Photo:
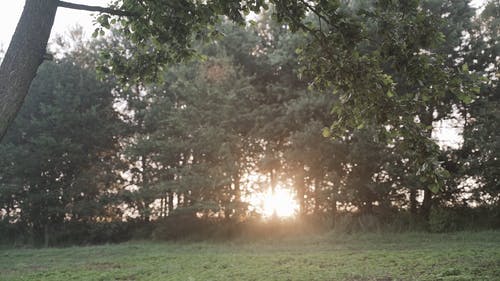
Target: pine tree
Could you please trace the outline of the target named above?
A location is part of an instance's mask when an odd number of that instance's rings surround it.
[[[49,244],[54,230],[69,220],[87,222],[95,221],[109,216],[107,203],[113,192],[113,187],[117,178],[116,171],[111,163],[116,160],[121,121],[113,106],[112,84],[98,81],[95,71],[76,66],[70,56],[56,63],[45,63],[41,68],[31,88],[31,92],[21,112],[1,144],[2,173],[0,179],[2,198],[9,198],[4,202],[17,222],[31,228],[35,242]]]

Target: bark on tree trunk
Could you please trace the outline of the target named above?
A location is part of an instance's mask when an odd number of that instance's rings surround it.
[[[143,206],[142,213],[143,219],[146,223],[150,221],[150,207],[151,201],[150,196],[147,191],[150,191],[147,189],[150,189],[149,180],[148,174],[146,169],[148,166],[148,162],[145,155],[141,155],[141,187],[142,191],[146,191],[146,195],[143,199]]]
[[[409,197],[410,205],[410,213],[412,218],[415,218],[417,214],[417,198],[416,200],[417,194],[417,190],[414,188],[410,188],[410,199]]]
[[[305,183],[305,173],[303,165],[300,165],[296,175],[295,178],[296,183],[297,195],[299,201],[300,211],[299,210],[300,214],[301,217],[305,217],[306,213],[305,194],[306,190]]]
[[[424,192],[424,196],[421,208],[421,212],[422,218],[426,221],[428,221],[430,213],[430,211],[432,207],[432,191],[429,189],[425,189]]]
[[[317,176],[314,180],[314,189],[315,187],[314,194],[315,198],[314,213],[316,215],[318,215],[320,210],[321,201],[321,188],[322,190],[321,181],[323,181],[319,178]]]
[[[430,212],[432,205],[432,192],[428,187],[424,187],[424,196],[423,201],[421,207],[421,216],[427,223],[429,218]],[[422,111],[419,117],[422,123],[423,124],[428,128],[426,133],[428,138],[432,138],[432,125],[434,120],[433,115],[433,111],[426,109],[422,109]]]
[[[168,194],[168,209],[167,214],[169,217],[172,213],[174,208],[173,202],[174,200],[174,193],[171,191],[169,191]]]
[[[24,9],[0,68],[0,140],[1,140],[20,109],[27,94],[31,83],[35,76],[39,66],[43,61],[46,52],[46,48],[58,6],[58,0],[26,0]]]
[[[331,218],[333,227],[335,227],[336,222],[337,218],[337,205],[338,187],[340,183],[341,182],[336,182],[332,189],[331,198]]]
[[[234,192],[234,196],[235,196],[234,200],[235,204],[235,213],[236,217],[239,217],[243,212],[241,211],[243,211],[241,207],[241,189],[240,184],[241,178],[240,174],[239,163],[237,164],[238,168],[235,172],[233,176]]]

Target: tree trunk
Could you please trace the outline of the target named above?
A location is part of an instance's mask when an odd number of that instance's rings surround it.
[[[168,202],[167,215],[170,216],[172,214],[174,207],[173,203],[174,199],[174,193],[171,191],[169,191],[168,194]]]
[[[50,239],[50,234],[49,223],[47,222],[44,226],[44,247],[47,248],[49,247]]]
[[[297,192],[297,197],[299,202],[299,206],[300,208],[299,213],[301,217],[305,217],[306,213],[305,194],[306,190],[305,183],[305,173],[303,165],[300,165],[298,170],[295,176],[295,181]]]
[[[28,92],[30,85],[36,74],[38,68],[43,61],[46,52],[46,48],[54,20],[58,5],[58,0],[26,0],[22,14],[0,68],[0,140],[3,138],[9,126],[13,121],[21,107]]]
[[[166,215],[166,198],[167,197],[163,196],[160,199],[160,218],[164,218]]]
[[[424,190],[424,196],[421,208],[421,214],[422,218],[426,221],[428,221],[432,204],[432,191],[428,188]]]
[[[320,207],[322,199],[321,196],[321,182],[322,180],[317,177],[314,180],[314,184],[315,188],[314,193],[315,198],[314,213],[316,215],[318,215],[320,211]]]
[[[333,226],[335,226],[337,218],[337,203],[338,191],[339,185],[336,184],[332,187],[331,200],[331,221]],[[340,180],[338,183],[339,184],[340,184]]]
[[[373,203],[370,199],[368,200],[367,200],[363,206],[362,213],[365,214],[373,214]]]
[[[410,205],[410,213],[412,218],[415,218],[417,214],[417,200],[416,198],[417,194],[417,190],[414,188],[410,188],[410,199],[409,197]]]
[[[181,196],[182,198],[182,193],[180,192],[178,192],[176,193],[177,197],[177,207],[178,209],[183,207],[183,203],[181,202],[183,202]]]
[[[234,203],[235,209],[235,214],[238,218],[243,212],[241,202],[241,190],[240,183],[241,179],[239,167],[239,162],[238,164],[238,168],[235,172],[233,176],[234,192],[234,199],[235,205]]]
[[[277,177],[276,172],[273,168],[272,170],[271,168],[270,175],[271,193],[273,197],[274,198],[276,190],[277,182]],[[276,208],[273,209],[272,219],[275,220],[278,218],[277,215]]]
[[[432,205],[432,192],[428,187],[424,187],[424,196],[423,201],[421,207],[421,217],[426,221],[428,221],[430,212]],[[422,111],[419,117],[422,123],[423,124],[428,128],[426,132],[428,138],[432,138],[432,125],[434,120],[432,110],[426,109],[422,109]]]

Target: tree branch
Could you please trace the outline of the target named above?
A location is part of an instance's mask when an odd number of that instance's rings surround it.
[[[77,4],[63,1],[59,1],[58,7],[59,6],[60,7],[79,10],[91,11],[110,14],[112,15],[123,16],[135,16],[135,14],[127,11],[119,10],[118,10],[111,8],[96,6],[92,6],[80,4]]]
[[[330,25],[331,25],[329,19],[327,18],[322,14],[313,6],[306,1],[302,0],[299,1],[304,4],[307,8],[319,17],[320,19],[321,20],[326,21],[324,22]],[[321,21],[320,22],[321,25]]]

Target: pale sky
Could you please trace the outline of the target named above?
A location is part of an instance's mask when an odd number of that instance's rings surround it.
[[[55,20],[51,35],[51,39],[57,34],[65,34],[68,30],[77,25],[83,26],[86,34],[89,38],[95,28],[93,26],[93,20],[94,18],[90,12],[68,9],[59,7]],[[25,0],[0,0],[0,47],[6,50],[16,27],[24,6]],[[110,1],[106,0],[67,0],[67,2],[98,6],[105,6]]]

